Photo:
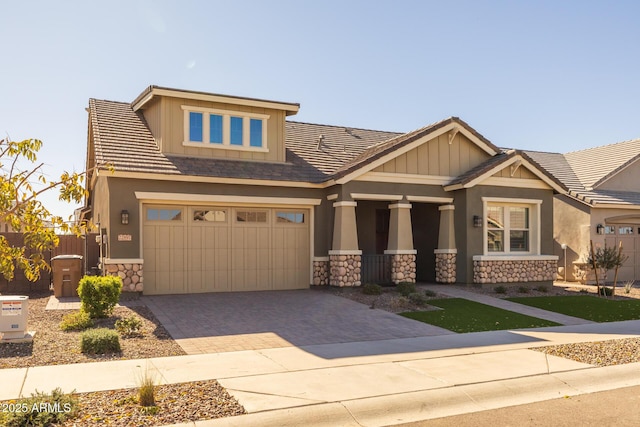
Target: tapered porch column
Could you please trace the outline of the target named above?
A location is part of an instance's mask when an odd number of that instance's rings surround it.
[[[438,243],[438,247],[435,251],[436,263],[436,282],[441,283],[456,283],[456,266],[457,250],[455,240],[454,213],[455,205],[444,205],[439,207],[440,217]]]
[[[361,286],[361,256],[362,252],[358,246],[356,215],[355,209],[358,203],[351,201],[342,201],[333,203],[335,211],[333,234],[332,248],[329,252],[330,276],[330,285],[342,287],[347,286]]]
[[[407,282],[415,283],[416,279],[416,257],[417,251],[414,250],[411,217],[410,210],[412,206],[410,203],[398,203],[389,205],[390,212],[388,246],[384,253],[392,255],[392,268],[391,279],[394,283]]]

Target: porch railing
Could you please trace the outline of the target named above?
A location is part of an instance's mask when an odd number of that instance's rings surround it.
[[[380,254],[367,255],[363,254],[361,257],[361,280],[362,284],[373,283],[380,284],[391,283],[391,267],[392,255],[378,255]]]

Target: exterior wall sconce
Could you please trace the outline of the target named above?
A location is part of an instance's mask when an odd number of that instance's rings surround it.
[[[482,227],[483,223],[482,217],[481,217],[478,215],[474,215],[473,218],[473,227],[478,228]]]
[[[121,224],[124,225],[128,225],[129,221],[129,214],[127,210],[122,210],[121,213]]]
[[[601,224],[597,224],[596,229],[596,233],[599,235],[603,235],[604,233],[605,227]]]

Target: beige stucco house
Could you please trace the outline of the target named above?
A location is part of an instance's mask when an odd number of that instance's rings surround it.
[[[556,247],[555,251],[562,254],[559,264],[563,269],[566,261],[568,280],[585,280],[585,260],[592,240],[595,247],[607,245],[617,247],[622,241],[624,252],[629,258],[620,269],[618,277],[620,281],[640,280],[640,138],[618,143],[564,154],[532,152],[526,153],[540,165],[554,175],[568,188],[569,192],[557,194],[554,200],[554,238]],[[566,245],[566,260],[563,253],[562,245]]]
[[[102,229],[105,271],[123,277],[126,290],[162,294],[307,288],[311,285],[356,286],[368,282],[512,283],[527,282],[550,283],[556,276],[558,255],[554,255],[553,224],[554,195],[567,193],[567,186],[525,152],[500,149],[463,121],[452,117],[405,134],[289,121],[299,111],[299,104],[150,86],[131,102],[89,100],[88,152],[88,197],[84,213]]]

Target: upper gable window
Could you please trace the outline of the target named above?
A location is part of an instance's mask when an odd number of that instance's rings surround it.
[[[223,110],[186,106],[182,106],[184,113],[184,140],[183,145],[190,146],[264,152],[268,151],[266,130],[267,126],[268,115],[253,113]]]

